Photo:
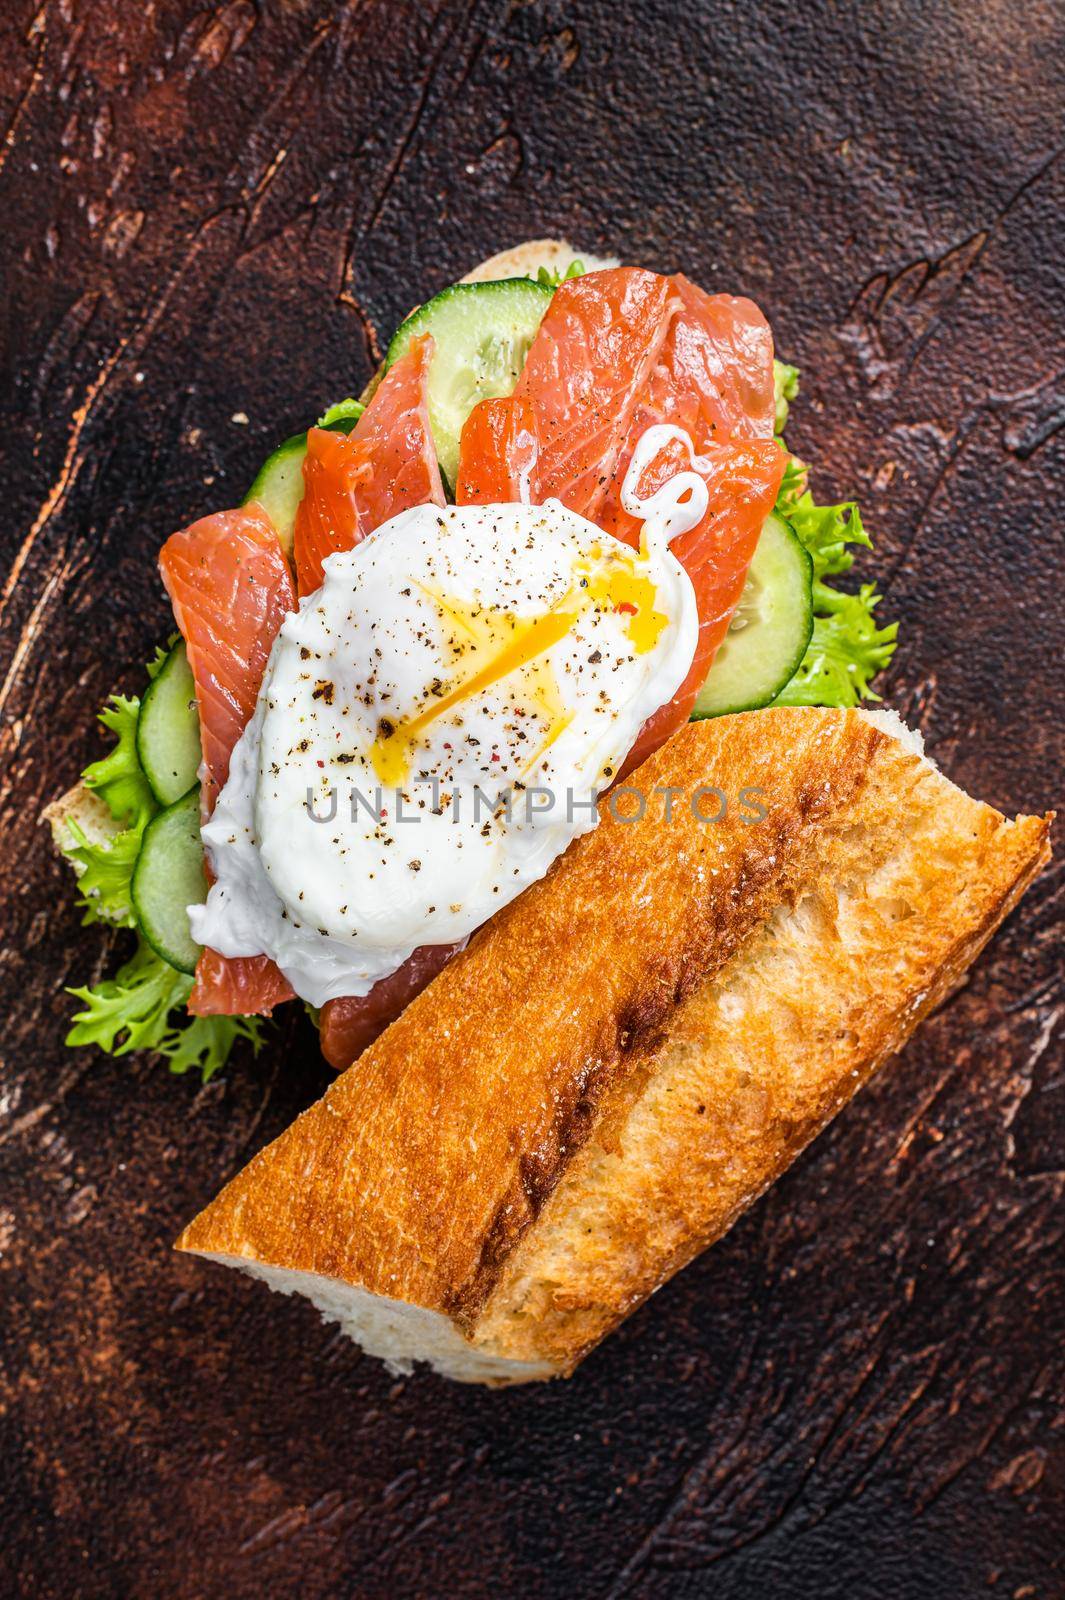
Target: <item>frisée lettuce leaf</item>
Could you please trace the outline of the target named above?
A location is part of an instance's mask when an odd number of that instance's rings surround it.
[[[65,823],[72,842],[64,844],[64,854],[74,863],[79,897],[77,903],[83,912],[83,925],[98,922],[124,927],[136,926],[132,906],[131,881],[143,833],[143,827],[122,828],[105,841],[91,841],[77,821],[72,818]]]
[[[814,629],[809,646],[796,674],[778,697],[776,704],[851,707],[866,699],[879,699],[870,682],[890,661],[896,647],[897,623],[878,626],[874,613],[881,599],[873,582],[862,583],[856,592],[843,591],[825,580],[851,570],[855,560],[849,546],[872,547],[855,502],[819,507],[808,489],[788,508],[787,518],[813,560]]]
[[[175,1074],[198,1068],[205,1082],[222,1068],[236,1040],[247,1039],[257,1053],[262,1043],[262,1020],[237,1016],[193,1016],[186,1010],[194,979],[163,960],[138,934],[137,949],[114,976],[89,987],[75,987],[68,991],[83,1003],[65,1040],[72,1047],[95,1045],[116,1056],[142,1050],[160,1055]],[[91,837],[75,816],[65,818],[63,851],[75,868],[78,899],[84,921],[138,930],[130,885],[147,825],[160,810],[137,755],[136,730],[140,707],[139,698],[113,694],[99,715],[100,722],[116,739],[106,755],[90,764],[82,775],[82,783],[106,805],[114,831],[101,830],[103,837]],[[158,650],[146,670],[153,679],[168,655],[165,647]]]
[[[113,694],[97,716],[102,726],[116,735],[116,742],[106,756],[90,764],[82,774],[82,782],[105,803],[116,821],[142,830],[158,808],[146,777],[141,768],[136,749],[136,729],[140,706],[139,698]]]
[[[337,423],[349,421],[353,424],[360,418],[366,408],[364,403],[351,397],[330,406],[318,419],[317,426],[323,428],[328,428]]]
[[[852,546],[869,549],[873,546],[855,501],[820,506],[808,487],[809,469],[805,463],[790,453],[774,510],[789,523],[810,554],[813,564],[814,625],[810,643],[797,671],[774,703],[781,705],[808,705],[845,708],[855,706],[865,699],[879,700],[871,681],[890,661],[896,648],[898,623],[879,625],[874,614],[882,598],[872,582],[863,583],[854,591],[841,589],[826,580],[848,573],[854,565]],[[799,369],[775,360],[776,430],[779,436],[799,387]]]
[[[200,1070],[204,1083],[222,1068],[237,1037],[249,1040],[255,1053],[262,1047],[262,1023],[256,1018],[222,1016],[190,1017],[184,1009],[194,981],[162,960],[142,939],[135,952],[112,979],[105,979],[93,987],[73,987],[67,991],[83,1003],[84,1009],[75,1013],[65,1043],[76,1048],[94,1044],[117,1057],[138,1050],[162,1055],[173,1073],[182,1074],[194,1066]]]
[[[158,808],[137,756],[135,738],[140,699],[113,694],[98,716],[102,726],[117,736],[110,752],[84,769],[81,782],[103,802],[116,826],[106,839],[92,840],[74,818],[67,820],[68,841],[62,848],[75,867],[83,923],[102,922],[130,928],[134,925],[130,882],[145,828]],[[155,661],[149,667],[149,677],[159,666]]]

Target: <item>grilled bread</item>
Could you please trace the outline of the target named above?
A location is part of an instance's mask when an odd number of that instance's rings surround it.
[[[244,1269],[285,1292],[301,1291],[366,1349],[401,1370],[422,1359],[452,1378],[498,1384],[566,1375],[605,1334],[693,1256],[721,1236],[950,991],[1048,856],[1049,817],[1006,818],[953,786],[885,714],[782,707],[687,725],[600,806],[600,827],[576,842],[544,879],[499,913],[328,1093],[247,1166],[182,1234],[177,1247]]]

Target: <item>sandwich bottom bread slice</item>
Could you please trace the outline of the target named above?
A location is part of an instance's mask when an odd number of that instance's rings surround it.
[[[891,714],[781,707],[689,724],[600,805],[600,827],[577,841],[546,877],[500,913],[323,1098],[250,1162],[183,1233],[177,1247],[243,1269],[284,1292],[301,1292],[368,1351],[401,1371],[421,1359],[453,1379],[499,1384],[561,1376],[673,1273],[724,1233],[950,991],[1048,857],[1049,816],[1008,819],[954,787]]]

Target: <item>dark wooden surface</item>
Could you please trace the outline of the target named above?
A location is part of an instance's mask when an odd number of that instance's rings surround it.
[[[756,297],[806,380],[790,438],[818,466],[822,491],[858,491],[878,538],[877,569],[903,633],[890,691],[952,777],[1006,810],[1060,802],[1065,473],[1064,25],[1053,0],[1005,3],[475,3],[11,1],[0,15],[4,285],[2,714],[4,859],[0,1241],[3,1342],[0,1408],[0,1592],[40,1596],[490,1596],[849,1600],[1051,1600],[1064,1594],[1062,1142],[1065,1102],[1058,1018],[1060,869],[1043,877],[955,999],[725,1242],[666,1289],[566,1385],[497,1395],[390,1377],[324,1328],[309,1308],[169,1253],[180,1224],[327,1081],[302,1025],[204,1090],[141,1064],[64,1051],[65,982],[85,980],[113,958],[78,920],[36,817],[98,748],[91,712],[112,687],[127,687],[169,621],[153,555],[174,526],[238,497],[269,446],[366,380],[387,332],[412,302],[503,244],[548,232]]]

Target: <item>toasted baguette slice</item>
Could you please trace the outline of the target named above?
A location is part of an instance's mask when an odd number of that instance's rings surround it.
[[[68,852],[78,842],[72,827],[72,823],[90,844],[107,844],[120,830],[120,825],[113,817],[105,803],[80,780],[70,790],[47,806],[39,819],[49,825],[55,849],[68,861],[76,877],[80,879],[85,870],[84,864]]]
[[[422,1359],[453,1379],[501,1384],[568,1374],[585,1353],[675,1271],[724,1232],[951,989],[1048,856],[1048,817],[1009,820],[955,788],[930,762],[866,714],[792,707],[689,724],[628,780],[646,799],[642,817],[622,822],[603,801],[601,826],[575,843],[545,878],[497,915],[365,1055],[273,1144],[258,1154],[183,1233],[177,1247],[244,1269],[284,1292],[300,1291],[372,1353],[401,1371]],[[636,807],[638,798],[615,790],[613,811]],[[706,821],[722,803],[704,784],[728,797],[723,821]]]
[[[73,841],[70,824],[75,824],[92,844],[106,843],[121,829],[104,802],[80,780],[72,789],[46,807],[40,820],[49,824],[56,849],[63,853]]]

